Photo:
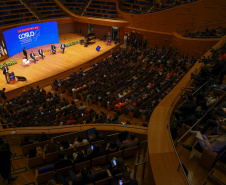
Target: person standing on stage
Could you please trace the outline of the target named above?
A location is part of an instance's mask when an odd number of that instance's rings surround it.
[[[30,57],[32,60],[33,58],[35,65],[37,60],[36,59],[35,53],[34,55],[33,51],[31,51],[30,56]]]
[[[44,57],[45,57],[42,49],[40,48],[38,51],[38,53],[42,58],[44,61]]]
[[[53,43],[51,46],[51,48],[52,54],[56,54],[56,47]]]
[[[7,77],[7,73],[8,75],[9,70],[5,63],[4,64],[2,68],[4,76],[5,74],[6,82],[9,83]]]
[[[66,50],[66,45],[62,43],[61,46],[62,51],[63,49],[63,55],[64,53],[65,48]]]
[[[111,36],[110,32],[108,32],[107,37],[110,38]]]
[[[26,58],[27,59],[28,59],[27,56],[27,51],[25,47],[24,46],[23,53]]]

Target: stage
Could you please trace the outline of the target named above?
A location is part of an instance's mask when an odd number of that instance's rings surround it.
[[[24,57],[22,52],[19,53],[6,60],[1,62],[2,63],[12,60],[17,60],[17,64],[9,66],[9,71],[14,72],[15,76],[23,76],[27,78],[27,81],[24,82],[18,81],[14,84],[7,84],[5,78],[3,74],[0,75],[0,89],[6,87],[6,94],[9,98],[17,96],[24,90],[28,90],[31,86],[35,87],[38,85],[42,87],[49,85],[53,82],[54,79],[59,79],[64,78],[73,72],[79,72],[80,66],[84,69],[99,61],[101,59],[111,54],[112,50],[113,49],[118,46],[113,43],[109,46],[107,44],[107,40],[106,42],[96,39],[96,43],[90,43],[88,47],[84,47],[84,45],[78,44],[66,48],[64,55],[61,49],[57,49],[60,47],[60,44],[55,44],[57,48],[56,54],[52,54],[50,51],[50,45],[39,46],[39,47],[28,49],[28,57],[32,51],[37,55],[38,48],[42,48],[46,57],[43,61],[40,57],[35,65],[32,60],[29,66],[23,66],[22,60]],[[85,37],[80,34],[62,34],[64,35],[59,35],[60,43],[67,43],[73,41],[84,39]],[[96,47],[99,45],[101,47],[100,52],[96,51]]]

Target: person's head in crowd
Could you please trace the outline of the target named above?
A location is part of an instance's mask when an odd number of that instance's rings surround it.
[[[39,85],[38,84],[36,89],[39,89]]]
[[[68,140],[64,140],[62,141],[61,142],[61,146],[64,148],[62,149],[66,149],[69,148],[70,144],[69,144]]]
[[[33,146],[29,149],[29,158],[37,157],[36,156],[36,152],[37,154],[36,149],[36,148],[37,147]]]
[[[4,88],[2,89],[3,93],[6,89]]]
[[[135,134],[132,132],[130,132],[129,135],[130,140],[134,140],[135,138]]]
[[[95,137],[99,137],[99,131],[97,130],[95,130]]]
[[[88,174],[88,170],[84,165],[81,170],[81,176],[86,177]]]
[[[48,140],[48,136],[47,135],[45,132],[42,132],[41,136],[40,141],[44,141]]]
[[[29,136],[24,136],[24,141],[25,143],[29,141]]]
[[[75,105],[74,101],[71,101],[71,105]]]
[[[50,179],[47,184],[48,185],[57,185],[56,181],[54,179]]]
[[[83,140],[83,136],[78,136],[77,140],[78,142],[82,142]]]
[[[57,97],[57,93],[55,93],[55,97]]]

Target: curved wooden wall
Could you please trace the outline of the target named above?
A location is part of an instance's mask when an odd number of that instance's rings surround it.
[[[201,0],[179,6],[169,9],[153,13],[145,14],[132,14],[121,12],[117,6],[118,15],[122,15],[125,20],[129,22],[129,26],[137,28],[155,31],[171,33],[171,32],[175,32],[182,29],[205,25],[212,24],[225,21],[226,17],[226,0]]]
[[[177,48],[180,53],[186,54],[189,56],[195,56],[193,57],[198,58],[200,57],[205,53],[213,46],[222,39],[220,38],[207,38],[203,39],[199,38],[194,38],[184,37],[180,35],[177,33],[173,32],[172,35],[172,46],[173,48]]]
[[[190,81],[191,73],[200,68],[202,63],[197,62],[189,71],[179,83],[159,104],[155,109],[151,117],[149,122],[148,133],[148,146],[150,165],[152,170],[152,174],[154,178],[155,184],[161,185],[165,184],[170,185],[182,185],[187,184],[185,177],[181,169],[178,171],[179,162],[174,149],[174,145],[171,139],[170,132],[167,125],[168,123],[169,110],[171,111],[170,114],[171,115],[173,109],[170,109],[171,105],[173,101],[181,91],[182,88]],[[223,41],[226,37],[225,37],[213,47],[215,48],[219,47]],[[210,50],[204,55],[207,56],[211,55]],[[175,106],[177,102],[175,100],[173,107]]]

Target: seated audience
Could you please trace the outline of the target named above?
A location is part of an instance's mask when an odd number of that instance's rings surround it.
[[[76,138],[74,143],[74,147],[76,147],[88,144],[89,143],[87,139],[83,139],[83,137],[82,136],[78,136],[78,138]]]
[[[135,134],[132,132],[130,132],[128,138],[127,139],[122,141],[121,146],[119,143],[119,146],[122,150],[124,148],[128,148],[132,147],[137,146],[139,141],[138,138],[135,138]]]
[[[76,175],[73,171],[69,171],[69,176],[72,182],[72,185],[82,185],[87,184],[94,183],[95,179],[95,175],[89,173],[87,168],[84,166],[81,170],[81,172],[80,173]]]

